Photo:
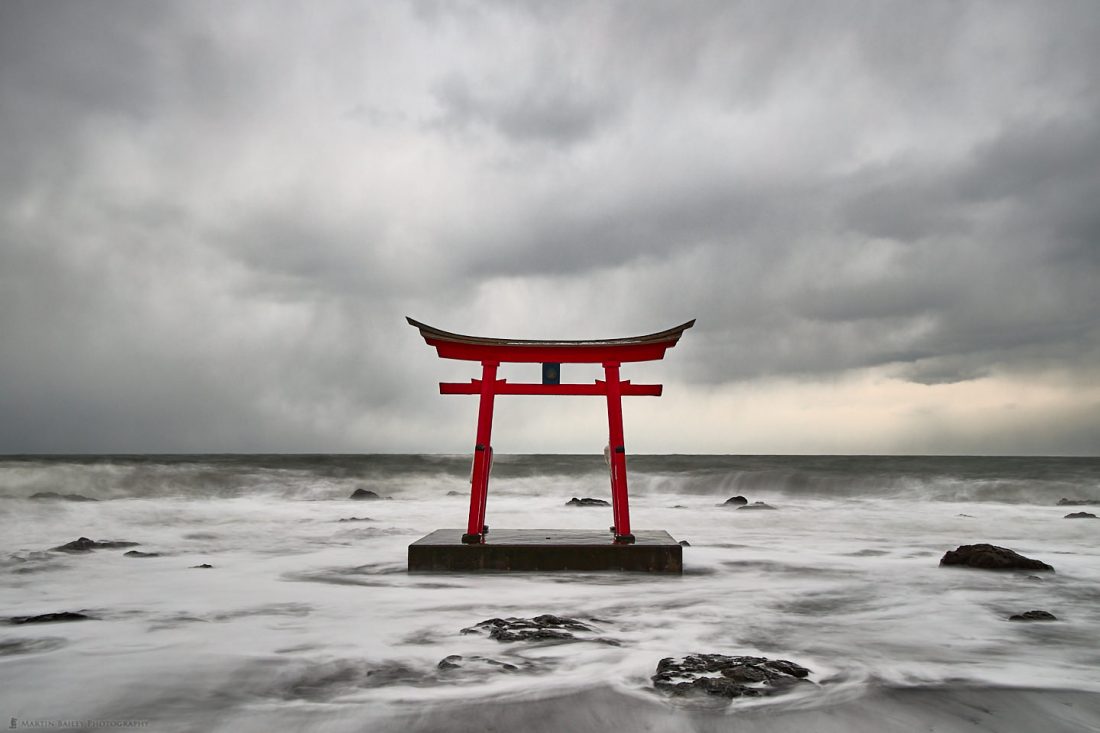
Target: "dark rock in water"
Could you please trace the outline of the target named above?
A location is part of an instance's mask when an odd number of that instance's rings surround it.
[[[343,658],[289,666],[276,675],[258,665],[255,669],[244,668],[238,677],[227,682],[230,687],[248,696],[292,701],[326,702],[349,694],[369,689],[423,685],[429,677],[423,668],[396,661],[368,662],[359,658]]]
[[[738,510],[774,510],[777,508],[760,501],[737,507]]]
[[[10,617],[9,622],[13,624],[19,624],[48,623],[87,620],[94,618],[82,613],[65,611],[67,612],[62,612],[50,613],[33,616],[26,616]]]
[[[50,549],[56,551],[68,552],[72,553],[81,552],[86,552],[98,549],[116,549],[136,546],[140,544],[136,542],[118,541],[94,541],[86,537],[81,537],[76,540]]]
[[[1063,506],[1086,506],[1100,503],[1096,501],[1091,500],[1077,499],[1061,498],[1056,505]]]
[[[210,564],[204,563],[199,565],[193,566],[189,566],[193,569],[213,569],[211,568],[215,567]]]
[[[455,491],[456,490],[452,490],[447,492],[446,491],[446,496],[464,496],[463,492]]]
[[[810,674],[810,670],[787,660],[772,660],[763,657],[729,656],[718,654],[696,654],[687,656],[680,660],[669,658],[662,659],[658,664],[656,672],[651,678],[656,689],[675,696],[702,694],[726,698],[766,696],[782,692],[797,684],[810,684],[805,678]]]
[[[618,646],[619,642],[612,639],[593,637],[577,637],[574,632],[589,634],[596,633],[597,629],[574,619],[546,614],[528,619],[511,617],[506,619],[495,618],[480,622],[472,627],[461,629],[462,634],[488,633],[489,638],[502,642],[531,641],[553,641],[557,642],[578,641],[596,641]]]
[[[1074,512],[1067,515],[1063,518],[1073,519],[1088,518],[1097,518],[1097,515],[1087,512]]]
[[[684,509],[688,508],[687,506],[683,505],[675,505],[670,508],[677,509]]]
[[[383,498],[376,493],[372,491],[360,488],[355,490],[350,496],[349,499],[360,500],[377,500]]]
[[[338,522],[372,522],[376,520],[368,517],[356,517],[352,517],[339,519]]]
[[[1054,621],[1058,619],[1049,612],[1041,610],[1032,610],[1019,614],[1015,614],[1008,619],[1011,621]]]
[[[0,640],[0,657],[51,651],[66,645],[66,640],[58,637],[35,638]]]
[[[685,540],[681,540],[678,544],[683,547],[689,547],[691,546],[689,542]]]
[[[449,670],[462,668],[472,663],[482,667],[496,668],[500,671],[505,671],[509,672],[518,671],[519,667],[513,664],[479,656],[473,656],[466,658],[460,655],[449,655],[438,663],[437,668],[441,670]]]
[[[1046,563],[1023,556],[1009,549],[988,544],[962,545],[955,550],[946,552],[940,562],[940,566],[961,566],[992,570],[1026,570],[1054,572],[1054,568]]]
[[[966,514],[960,513],[960,514],[955,515],[959,517],[970,518],[974,518],[973,515]]]
[[[133,550],[130,551],[126,552],[125,551],[124,556],[129,557],[142,558],[146,558],[159,557],[162,555],[159,553],[150,553]]]
[[[749,501],[745,497],[739,495],[728,498],[724,503],[724,505],[736,505],[740,506],[747,505]]]
[[[581,498],[573,497],[570,501],[565,504],[568,506],[610,506],[609,502],[601,499],[589,498]]]
[[[77,502],[94,502],[99,500],[78,494],[61,494],[57,492],[47,491],[45,492],[38,492],[32,495],[28,498],[38,500],[61,500]]]

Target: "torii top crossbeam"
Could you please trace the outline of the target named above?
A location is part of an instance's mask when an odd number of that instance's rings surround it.
[[[465,383],[440,383],[441,394],[479,394],[481,398],[473,465],[469,522],[462,541],[469,544],[484,542],[488,528],[484,523],[492,449],[490,444],[494,398],[496,394],[580,395],[607,396],[611,481],[614,525],[611,529],[616,543],[632,543],[634,539],[630,529],[621,403],[621,396],[660,396],[663,385],[635,385],[618,377],[621,363],[663,359],[666,351],[677,343],[683,332],[694,325],[694,319],[669,330],[636,337],[598,340],[531,340],[476,337],[444,331],[407,317],[409,324],[417,328],[427,343],[435,348],[441,358],[474,361],[482,363],[482,378]],[[543,380],[542,384],[514,383],[496,379],[497,367],[504,363],[543,363]],[[560,384],[559,371],[561,363],[600,363],[605,370],[605,379],[588,384]]]

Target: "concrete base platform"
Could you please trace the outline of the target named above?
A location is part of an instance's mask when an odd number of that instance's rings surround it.
[[[534,529],[504,529],[492,528],[483,544],[468,545],[461,542],[464,529],[438,529],[408,546],[408,571],[448,572],[453,571],[624,571],[682,573],[682,547],[665,530],[634,530],[635,544],[613,544],[610,532],[593,530]]]

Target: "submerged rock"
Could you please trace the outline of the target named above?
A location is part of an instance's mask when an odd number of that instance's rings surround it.
[[[87,552],[98,549],[116,549],[137,546],[141,543],[124,541],[94,541],[86,537],[81,537],[76,540],[50,549],[56,551],[75,553],[80,552]]]
[[[748,500],[744,496],[739,495],[728,498],[724,503],[724,505],[733,505],[742,506],[748,504]]]
[[[777,508],[761,501],[758,501],[751,504],[746,504],[746,505],[737,507],[738,510],[774,510]]]
[[[940,561],[940,566],[960,566],[992,570],[1026,570],[1054,572],[1054,568],[1046,563],[1023,556],[1010,549],[988,544],[960,545],[956,550],[948,551]]]
[[[1100,503],[1092,500],[1078,499],[1061,498],[1056,505],[1063,506],[1086,506]]]
[[[19,625],[26,624],[64,622],[86,620],[90,620],[94,618],[83,613],[66,611],[30,616],[20,616],[8,618],[10,623]]]
[[[377,520],[367,517],[356,517],[352,517],[339,519],[338,522],[372,522]]]
[[[78,494],[61,494],[57,492],[49,491],[44,492],[38,492],[32,495],[28,498],[38,500],[61,500],[77,502],[94,502],[99,500],[97,499]]]
[[[0,640],[0,657],[32,653],[41,653],[63,647],[67,643],[65,639],[57,637],[43,637],[37,638]]]
[[[437,666],[438,670],[450,670],[464,668],[470,666],[475,666],[483,668],[494,669],[501,672],[509,672],[520,671],[517,665],[488,658],[479,656],[464,657],[460,655],[449,655],[439,662]]]
[[[1097,518],[1097,515],[1087,512],[1074,512],[1066,515],[1064,518],[1070,519]]]
[[[204,563],[199,565],[193,566],[189,566],[193,569],[212,569],[214,566],[210,564]]]
[[[462,634],[488,633],[489,638],[502,642],[531,641],[551,641],[558,642],[581,641],[596,641],[617,646],[619,642],[612,639],[596,637],[578,637],[575,633],[592,634],[599,632],[593,627],[574,619],[546,614],[527,619],[511,617],[505,619],[493,618],[461,630]]]
[[[1054,621],[1058,619],[1052,613],[1042,610],[1032,610],[1023,613],[1010,616],[1009,621]]]
[[[465,493],[454,490],[449,490],[451,491],[446,492],[446,496],[463,496],[464,494]]]
[[[431,683],[431,673],[428,669],[398,661],[372,661],[356,657],[325,660],[307,659],[297,660],[272,674],[267,660],[257,661],[253,667],[242,668],[235,679],[229,679],[227,686],[250,697],[292,701],[325,702],[365,690],[392,687],[421,686]]]
[[[133,550],[130,551],[126,552],[125,551],[124,556],[128,557],[141,558],[146,558],[159,557],[162,555],[159,553],[150,553]]]
[[[591,498],[581,498],[573,497],[570,501],[565,504],[568,506],[611,506],[606,500]]]
[[[655,688],[670,695],[681,696],[700,694],[727,698],[764,696],[782,692],[796,685],[809,682],[806,678],[811,670],[788,660],[772,660],[764,657],[732,656],[717,654],[693,654],[680,659],[665,658],[658,663],[656,672],[651,678]]]
[[[349,497],[349,499],[358,500],[377,500],[383,498],[375,492],[360,488],[354,491]]]

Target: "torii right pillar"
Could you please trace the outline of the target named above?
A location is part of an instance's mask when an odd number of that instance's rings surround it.
[[[630,543],[636,540],[631,532],[626,465],[626,455],[621,402],[622,390],[619,375],[620,364],[616,362],[604,362],[609,432],[609,456],[614,526],[610,529],[616,541]]]

